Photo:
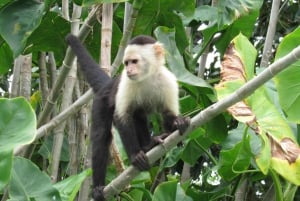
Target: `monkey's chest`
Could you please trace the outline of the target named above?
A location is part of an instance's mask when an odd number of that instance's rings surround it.
[[[130,91],[130,96],[132,97],[131,101],[131,105],[135,106],[139,108],[143,108],[145,111],[150,112],[157,112],[161,110],[163,108],[165,100],[165,96],[164,91],[162,86],[156,85],[152,83],[152,84],[147,86],[143,85],[143,87],[135,88],[136,89]]]

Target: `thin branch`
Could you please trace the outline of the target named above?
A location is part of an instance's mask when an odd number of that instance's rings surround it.
[[[69,107],[65,110],[63,111],[52,119],[46,124],[37,129],[36,137],[35,138],[34,142],[44,136],[50,133],[50,131],[60,124],[66,120],[72,115],[78,112],[81,108],[84,105],[93,98],[93,91],[90,89],[83,95],[78,99]],[[14,152],[15,155],[19,154],[26,145],[22,145],[24,146],[20,146],[15,149]]]
[[[272,54],[272,45],[276,29],[277,21],[279,12],[279,8],[281,0],[273,0],[272,5],[270,17],[269,22],[268,29],[264,46],[260,67],[264,67],[268,66],[268,63]]]
[[[160,158],[164,156],[167,152],[175,146],[187,136],[189,132],[201,126],[209,121],[216,116],[224,111],[230,106],[244,99],[253,93],[257,89],[281,71],[299,59],[300,59],[300,45],[290,53],[275,62],[267,68],[261,73],[248,82],[240,88],[234,93],[228,96],[222,100],[210,106],[195,116],[191,121],[191,125],[183,135],[180,135],[178,131],[173,132],[170,136],[165,139],[163,143],[155,147],[146,154],[151,165]],[[118,193],[135,177],[140,173],[134,166],[130,166],[121,174],[109,184],[104,188],[104,194],[107,199]]]

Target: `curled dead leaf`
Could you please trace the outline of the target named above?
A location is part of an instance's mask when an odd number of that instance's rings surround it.
[[[240,79],[246,81],[246,78],[243,64],[240,58],[240,56],[234,47],[234,43],[231,43],[227,49],[224,55],[221,68],[221,83],[223,82]]]
[[[290,163],[294,163],[296,161],[300,154],[300,149],[299,147],[295,142],[288,138],[284,138],[279,142],[278,142],[275,140],[269,135],[268,136],[270,140],[271,144],[272,157],[274,157],[278,158],[282,160],[286,160]]]
[[[234,81],[237,80],[241,80],[244,82],[246,82],[245,70],[243,69],[245,68],[241,60],[241,58],[239,54],[236,50],[234,44],[235,43],[231,43],[227,49],[224,55],[221,68],[221,80],[219,84],[215,87],[224,87],[226,82]],[[245,101],[240,101],[227,109],[235,118],[242,122],[246,123],[250,125],[255,122],[255,116],[250,108],[246,103]]]

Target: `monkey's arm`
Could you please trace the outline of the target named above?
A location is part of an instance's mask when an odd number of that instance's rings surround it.
[[[179,130],[180,134],[183,134],[186,129],[187,129],[190,124],[190,119],[189,117],[185,117],[178,115],[178,116],[173,114],[171,111],[167,111],[163,113],[164,127],[167,132],[172,132],[176,130],[177,129]]]

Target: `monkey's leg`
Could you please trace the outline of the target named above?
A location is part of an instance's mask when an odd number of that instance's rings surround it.
[[[95,96],[93,103],[92,116],[91,139],[92,145],[92,158],[93,180],[93,188],[92,195],[95,201],[105,201],[103,191],[105,183],[106,170],[108,162],[109,154],[109,148],[111,143],[112,137],[111,129],[112,123],[113,113],[113,109],[108,107],[107,98],[102,96],[97,93]]]
[[[147,157],[142,149],[138,136],[135,125],[135,121],[134,121],[133,117],[129,117],[129,118],[121,120],[122,119],[115,118],[115,119],[114,123],[118,130],[122,141],[128,156],[132,164],[142,171],[144,170],[148,170],[150,167],[150,165]]]

